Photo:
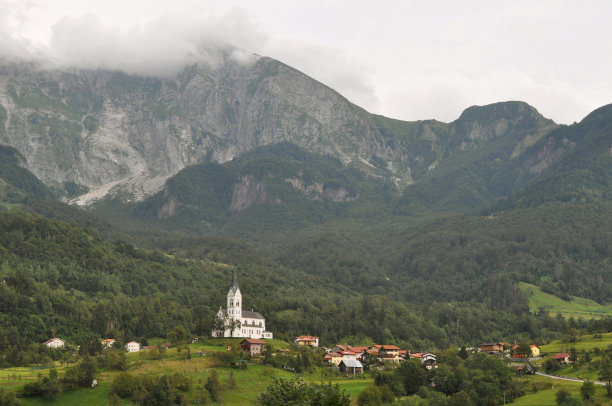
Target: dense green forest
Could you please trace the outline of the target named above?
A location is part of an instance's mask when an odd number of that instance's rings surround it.
[[[420,182],[403,190],[381,172],[366,172],[331,157],[313,154],[286,143],[254,150],[224,164],[209,163],[188,167],[168,181],[163,191],[138,204],[106,199],[87,211],[62,203],[23,166],[15,150],[0,148],[0,203],[0,348],[4,365],[29,364],[63,356],[39,345],[55,334],[84,347],[108,336],[123,341],[164,337],[179,325],[192,335],[209,335],[217,307],[224,305],[232,267],[237,266],[245,303],[263,313],[276,337],[289,339],[298,334],[317,334],[325,345],[341,341],[395,343],[418,352],[489,340],[546,341],[577,328],[592,331],[610,331],[611,320],[567,320],[545,311],[529,312],[528,298],[517,286],[522,280],[569,301],[573,296],[588,297],[604,304],[612,300],[612,226],[610,130],[610,106],[597,110],[577,125],[556,127],[533,112],[513,121],[512,109],[527,109],[521,103],[494,109],[511,130],[503,137],[487,133],[455,154],[436,171],[422,174]],[[475,129],[469,108],[450,133],[468,133]],[[516,154],[522,131],[533,131],[532,142]],[[450,139],[441,155],[453,149],[460,138]]]

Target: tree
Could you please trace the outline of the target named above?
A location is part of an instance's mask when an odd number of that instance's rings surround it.
[[[608,354],[609,353],[603,353],[600,363],[599,379],[606,382],[606,388],[608,396],[612,398],[612,360]]]
[[[8,391],[4,388],[0,388],[0,405],[3,406],[18,406],[21,404],[17,398],[15,392]]]
[[[524,342],[520,343],[519,343],[518,347],[514,350],[514,354],[520,355],[522,357],[530,357],[531,355],[531,348],[529,343]]]
[[[420,361],[414,359],[410,359],[402,362],[396,371],[402,382],[405,390],[407,394],[412,394],[418,391],[419,387],[427,384],[427,371]]]
[[[357,404],[360,406],[378,406],[382,405],[382,397],[381,392],[378,386],[372,385],[365,389],[358,395],[357,400]]]
[[[86,356],[78,364],[67,369],[61,381],[63,385],[69,388],[86,387],[90,387],[97,374],[97,362],[92,356]]]
[[[457,392],[452,395],[448,402],[448,406],[472,406],[475,404],[474,403],[466,391],[462,390],[462,391]]]
[[[126,356],[124,352],[112,349],[107,352],[108,366],[110,369],[114,369],[122,371],[125,371],[127,367]]]
[[[176,325],[174,329],[168,333],[168,338],[173,345],[177,345],[184,344],[186,340],[187,336],[187,332],[185,328],[181,325]]]
[[[229,326],[229,319],[227,315],[222,314],[218,314],[215,318],[214,320],[213,327],[215,334],[218,337],[223,337],[225,333]]]
[[[315,384],[309,384],[298,378],[293,379],[275,378],[274,382],[266,388],[265,392],[261,394],[258,400],[258,404],[262,406],[271,406],[284,405],[288,404],[298,406],[350,406],[350,397],[345,391],[340,389],[339,385],[331,385],[331,383]]]
[[[581,394],[583,398],[584,399],[588,401],[592,399],[595,395],[595,390],[596,392],[595,386],[593,381],[587,380],[586,379],[580,389]]]
[[[219,403],[221,400],[221,391],[222,389],[219,380],[217,372],[214,368],[208,378],[205,387],[213,401]]]

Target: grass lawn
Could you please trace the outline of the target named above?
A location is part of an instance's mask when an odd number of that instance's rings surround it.
[[[526,391],[526,395],[514,401],[513,405],[534,406],[541,406],[556,405],[556,393],[561,389],[569,390],[573,397],[580,397],[580,388],[583,383],[551,379],[540,376],[534,375],[520,379],[527,381]],[[602,386],[596,384],[596,392],[595,399],[603,405],[610,405],[612,402],[607,398],[606,389]],[[534,383],[540,386],[536,393],[532,388]]]
[[[578,350],[586,349],[591,350],[596,347],[603,349],[607,348],[610,345],[612,345],[612,333],[601,333],[601,339],[597,338],[593,338],[593,334],[578,336],[576,343],[562,342],[559,340],[555,340],[550,343],[540,347],[541,351],[547,353],[554,353],[567,352],[569,348],[575,348]]]
[[[21,404],[24,406],[48,406],[49,404],[68,405],[107,406],[107,397],[110,390],[110,383],[101,383],[96,389],[90,389],[84,388],[63,393],[60,395],[51,403],[46,401],[41,398],[20,398]],[[127,401],[122,401],[121,405],[130,405],[134,403]]]
[[[178,373],[188,376],[192,381],[192,389],[186,396],[189,401],[197,403],[204,397],[209,397],[204,386],[213,369],[217,372],[222,389],[222,404],[241,405],[254,405],[259,395],[278,377],[290,379],[294,377],[294,373],[255,362],[248,364],[247,369],[237,369],[225,367],[218,367],[219,360],[211,355],[212,352],[225,352],[228,344],[234,346],[242,339],[205,340],[190,345],[191,359],[186,359],[186,352],[171,348],[161,355],[148,351],[125,354],[129,373],[138,376],[158,377]],[[83,388],[59,394],[53,403],[64,405],[106,405],[113,380],[121,373],[103,367],[99,372],[98,380],[99,384],[96,389]],[[303,379],[310,383],[330,382],[338,385],[350,395],[355,404],[357,395],[372,383],[372,379],[363,377],[349,378],[327,373],[319,369],[311,374],[303,375]],[[9,368],[0,370],[0,386],[16,392],[20,391],[24,384],[36,380],[39,373],[47,376],[50,368],[23,368]],[[39,398],[21,398],[23,405],[45,405],[50,404]],[[275,348],[286,348],[289,344],[279,341],[274,343]],[[61,378],[66,367],[57,368]],[[122,400],[121,405],[133,404],[128,400]],[[152,359],[153,355],[161,359]],[[202,356],[198,355],[202,351]]]
[[[531,311],[537,311],[540,307],[548,310],[552,316],[560,313],[567,318],[572,317],[577,318],[581,317],[585,319],[599,318],[607,316],[612,316],[612,305],[608,305],[604,306],[590,299],[575,297],[570,301],[566,301],[558,297],[548,293],[543,292],[539,287],[523,282],[519,282],[519,288],[526,293],[529,301],[529,306]]]

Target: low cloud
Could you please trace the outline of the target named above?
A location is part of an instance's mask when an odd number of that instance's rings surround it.
[[[266,36],[242,13],[235,11],[217,17],[213,16],[207,19],[191,19],[176,15],[168,14],[141,25],[124,28],[104,22],[97,16],[90,13],[79,16],[64,16],[51,26],[51,34],[47,43],[39,43],[12,35],[5,31],[0,39],[0,56],[7,61],[31,60],[54,67],[67,67],[93,69],[115,69],[136,74],[162,76],[173,76],[188,64],[196,62],[205,63],[215,66],[228,60],[240,63],[249,63],[257,58],[253,54],[234,46],[234,41],[248,45],[266,41]]]

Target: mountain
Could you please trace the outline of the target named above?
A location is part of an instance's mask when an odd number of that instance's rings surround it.
[[[0,146],[0,207],[6,208],[5,205],[23,205],[27,198],[43,200],[47,199],[51,200],[55,200],[54,194],[27,169],[27,163],[21,154],[16,150],[10,147]]]
[[[567,202],[596,203],[612,200],[612,105],[606,105],[594,111],[577,124],[560,127],[532,146],[520,161],[522,172],[527,175],[538,174],[532,181],[506,201],[499,207],[529,207],[557,201]]]
[[[90,192],[88,197],[103,196],[111,190],[126,200],[137,199],[160,189],[166,179],[188,165],[204,162],[224,162],[256,147],[289,140],[311,151],[334,155],[346,163],[352,162],[367,167],[379,165],[382,170],[392,172],[400,184],[409,181],[411,166],[424,167],[435,158],[422,156],[419,149],[412,151],[411,141],[427,134],[436,135],[436,122],[415,123],[401,128],[398,134],[388,131],[392,127],[385,118],[374,116],[352,104],[332,89],[273,59],[254,56],[249,63],[239,63],[227,56],[223,64],[213,66],[203,62],[186,68],[174,78],[144,77],[109,71],[46,70],[30,64],[0,66],[0,110],[4,116],[0,142],[18,149],[26,158],[33,172],[48,185],[55,184],[60,189],[69,181]]]
[[[223,235],[246,238],[252,241],[265,240],[268,244],[281,235],[314,225],[321,224],[337,219],[369,216],[384,211],[397,192],[396,185],[391,181],[353,167],[346,167],[338,158],[314,154],[290,143],[280,143],[252,150],[231,161],[222,164],[206,163],[187,167],[167,181],[163,190],[139,203],[125,205],[117,199],[100,201],[91,208],[94,212],[116,223],[126,224],[138,222],[144,226],[166,230],[177,230],[198,235]]]
[[[108,195],[127,201],[140,201],[162,189],[166,180],[188,166],[201,163],[224,163],[260,146],[288,142],[314,153],[336,157],[344,164],[394,181],[400,190],[424,178],[435,184],[452,173],[457,164],[480,160],[486,167],[466,168],[463,178],[471,176],[471,171],[498,171],[482,191],[479,184],[467,189],[469,194],[475,187],[481,195],[477,199],[487,202],[508,194],[500,168],[555,125],[525,103],[511,102],[467,109],[458,120],[449,124],[432,120],[405,122],[371,114],[351,103],[335,91],[285,64],[267,57],[252,56],[248,61],[236,61],[229,50],[220,64],[204,61],[185,68],[174,77],[144,77],[115,71],[54,69],[33,64],[4,64],[0,69],[0,143],[13,147],[24,156],[32,172],[48,186],[67,199],[83,204]],[[411,203],[426,205],[441,199],[435,193]]]

